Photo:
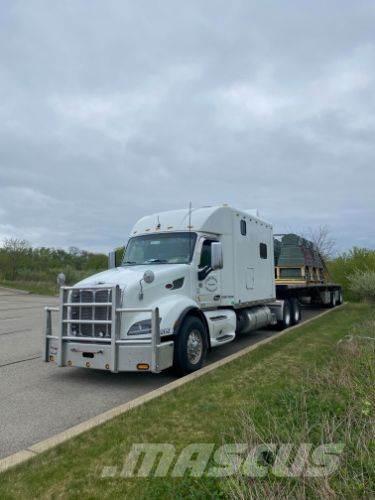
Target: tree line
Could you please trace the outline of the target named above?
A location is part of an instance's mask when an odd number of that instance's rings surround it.
[[[67,277],[67,282],[71,282],[84,276],[103,270],[107,268],[107,255],[100,253],[94,253],[72,247],[67,250],[46,247],[34,248],[25,240],[13,238],[9,238],[4,240],[0,248],[0,280],[5,281],[39,281],[48,282],[55,281],[56,277],[59,272],[64,272]]]
[[[14,283],[20,287],[41,293],[51,293],[56,291],[56,282],[57,276],[61,271],[66,275],[66,285],[71,285],[86,277],[106,269],[108,265],[107,255],[100,253],[91,252],[72,247],[67,250],[44,247],[34,248],[23,239],[9,238],[4,240],[0,248],[0,282],[6,285]],[[331,240],[327,239],[327,233],[318,232],[318,236],[314,238],[310,236],[326,259],[332,281],[341,284],[344,289],[344,297],[348,300],[362,299],[375,301],[375,250],[355,247],[348,251],[332,257],[332,245]],[[124,247],[116,249],[116,261],[119,266],[124,252]]]

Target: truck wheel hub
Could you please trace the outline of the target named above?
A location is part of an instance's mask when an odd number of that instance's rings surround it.
[[[191,364],[197,364],[200,360],[202,355],[203,349],[203,343],[201,333],[196,330],[192,330],[189,334],[187,341],[187,355],[188,359]]]

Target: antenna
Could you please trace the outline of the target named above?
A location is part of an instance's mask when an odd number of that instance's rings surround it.
[[[192,203],[190,200],[189,205],[189,217],[188,221],[189,237],[189,258],[190,260],[192,256],[191,255],[191,221]]]

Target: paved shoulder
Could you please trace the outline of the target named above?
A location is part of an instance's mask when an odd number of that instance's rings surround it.
[[[47,305],[57,305],[58,299],[54,297],[45,297],[36,295],[24,294],[10,289],[0,288],[0,366],[20,361],[40,354],[42,349],[44,321],[44,307]]]

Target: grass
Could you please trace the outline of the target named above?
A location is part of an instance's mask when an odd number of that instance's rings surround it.
[[[272,463],[268,468],[267,481],[252,481],[249,491],[249,479],[238,471],[226,483],[228,496],[234,499],[261,498],[370,498],[374,493],[374,428],[373,421],[375,401],[375,393],[371,390],[375,381],[375,315],[369,320],[360,322],[352,328],[350,337],[342,339],[336,346],[334,355],[327,363],[308,371],[308,377],[301,380],[300,386],[281,390],[275,398],[279,412],[276,412],[276,405],[269,407],[269,400],[263,407],[263,421],[255,421],[252,410],[245,409],[240,414],[241,419],[235,437],[236,442],[244,442],[251,446],[261,443],[272,456]],[[294,479],[283,480],[277,477],[277,458],[277,451],[285,443],[314,443],[315,446],[330,443],[342,444],[343,452],[340,458],[340,465],[335,475],[326,477],[310,477],[306,474]],[[280,426],[280,416],[283,413],[289,414],[288,426]],[[294,446],[288,466],[292,465],[298,446]],[[275,443],[277,447],[273,454],[268,443]]]
[[[59,270],[47,268],[45,271],[37,271],[30,269],[24,269],[20,270],[16,278],[11,280],[6,277],[6,274],[0,272],[0,286],[26,291],[40,295],[57,296],[59,292],[56,280]],[[89,269],[83,270],[75,269],[70,266],[63,268],[66,279],[66,285],[69,286],[74,284],[89,276],[93,275],[100,271],[95,269]]]
[[[34,294],[53,296],[58,296],[58,290],[57,285],[55,285],[50,282],[44,282],[40,281],[40,282],[16,280],[17,281],[1,280],[0,282],[0,286],[3,286],[9,288],[27,291]]]
[[[371,434],[374,402],[371,390],[375,384],[373,341],[360,341],[359,335],[374,336],[374,314],[370,306],[363,304],[349,304],[328,315],[298,329],[178,389],[127,413],[42,455],[2,475],[0,485],[1,498],[192,498],[247,498],[320,497],[369,498],[374,479],[371,465]],[[311,442],[317,445],[326,439],[345,442],[344,458],[338,473],[320,482],[316,479],[283,479],[268,475],[264,478],[250,481],[240,476],[227,479],[183,477],[179,478],[101,478],[102,467],[117,466],[120,470],[133,443],[172,443],[178,451],[193,442],[214,443],[219,446],[224,442]],[[352,333],[357,340],[337,342]]]

